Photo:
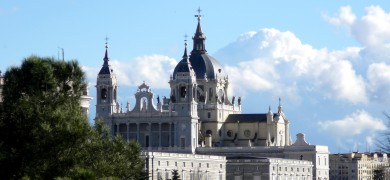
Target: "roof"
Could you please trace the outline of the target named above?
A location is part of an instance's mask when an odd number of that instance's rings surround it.
[[[111,74],[112,70],[109,65],[108,63],[109,59],[108,56],[108,52],[107,48],[109,47],[106,46],[105,56],[103,60],[104,62],[102,67],[100,71],[99,70],[99,75],[104,74]]]
[[[236,123],[237,121],[242,122],[266,122],[267,120],[267,114],[230,114],[227,118],[225,122],[230,123]]]
[[[199,79],[204,79],[205,74],[207,75],[207,79],[217,79],[216,74],[217,74],[219,79],[225,77],[225,73],[222,67],[218,61],[217,60],[206,53],[191,53],[189,60],[196,74],[196,78]]]

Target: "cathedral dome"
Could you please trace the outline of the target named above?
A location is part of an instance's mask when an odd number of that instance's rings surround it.
[[[208,54],[205,47],[205,42],[206,38],[202,31],[200,23],[200,15],[198,15],[198,22],[195,34],[193,38],[193,49],[189,58],[190,63],[196,75],[196,79],[220,79],[226,77],[226,75],[220,63],[214,58],[209,55]],[[175,78],[177,72],[181,70],[188,70],[185,66],[186,61],[183,55],[183,60],[180,61],[176,67],[173,73],[173,77]]]
[[[206,74],[208,80],[209,79],[216,79],[225,77],[225,73],[220,63],[214,58],[206,53],[202,54],[203,53],[192,53],[189,59],[192,66],[196,74],[196,78],[199,79],[204,79]]]

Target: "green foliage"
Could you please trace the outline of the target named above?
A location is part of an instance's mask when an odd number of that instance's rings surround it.
[[[385,169],[382,168],[374,170],[374,179],[377,180],[384,180],[385,178],[384,170]]]
[[[180,176],[177,169],[173,169],[171,172],[172,176],[172,180],[180,180]]]
[[[80,107],[80,97],[85,90],[86,86],[83,72],[76,61],[63,62],[48,58],[43,58],[32,56],[24,60],[21,66],[8,69],[4,76],[5,85],[3,91],[4,101],[0,113],[0,178],[5,179],[97,179],[101,178],[120,179],[140,179],[146,174],[142,172],[143,162],[139,157],[140,149],[137,143],[128,143],[118,138],[110,138],[108,131],[104,129],[103,124],[97,124],[95,128],[90,127],[87,119]]]

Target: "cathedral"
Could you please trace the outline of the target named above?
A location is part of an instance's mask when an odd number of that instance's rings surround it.
[[[243,179],[247,177],[251,179],[269,179],[279,177],[300,177],[297,179],[328,179],[328,150],[326,146],[311,145],[306,142],[303,134],[298,134],[294,144],[289,131],[289,121],[283,111],[280,98],[276,113],[271,111],[271,106],[267,113],[251,114],[243,114],[241,97],[229,94],[229,78],[222,65],[206,52],[206,38],[201,27],[201,14],[197,16],[197,25],[193,40],[192,51],[188,53],[186,41],[182,57],[169,78],[170,94],[162,97],[155,97],[146,81],[139,86],[135,95],[135,103],[132,107],[128,101],[125,108],[120,107],[117,96],[118,90],[118,84],[115,74],[115,70],[109,64],[108,47],[106,47],[103,65],[97,77],[96,88],[96,116],[95,120],[102,119],[111,131],[112,135],[121,135],[126,141],[134,140],[139,143],[147,160],[147,168],[151,175],[151,179],[169,179],[169,169],[182,169],[182,179]],[[254,163],[253,167],[244,162],[256,162],[268,164],[266,170],[260,168]],[[284,164],[286,173],[274,168],[273,162]],[[195,162],[198,170],[193,170]],[[249,170],[245,172],[245,168],[254,168]]]

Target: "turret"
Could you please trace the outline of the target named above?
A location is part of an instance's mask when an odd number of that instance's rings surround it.
[[[101,70],[100,70],[97,78],[96,89],[97,93],[96,112],[96,119],[100,117],[106,119],[114,113],[118,112],[119,108],[117,100],[117,87],[118,89],[116,77],[113,70],[109,65],[108,48],[107,42],[106,41],[105,51],[105,55],[103,59],[103,64]]]

